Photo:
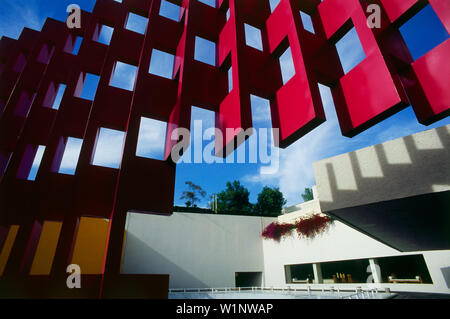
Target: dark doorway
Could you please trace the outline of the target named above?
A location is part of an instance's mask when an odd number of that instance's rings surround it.
[[[235,281],[236,287],[261,287],[262,285],[262,272],[236,272],[235,277]]]

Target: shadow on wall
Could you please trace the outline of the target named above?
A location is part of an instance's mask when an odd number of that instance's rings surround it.
[[[169,285],[170,288],[208,288],[208,285],[183,269],[153,249],[148,245],[130,232],[128,232],[127,235],[123,259],[122,272],[124,274],[170,274]]]
[[[439,128],[398,139],[333,158],[329,161],[325,160],[326,172],[324,176],[323,167],[315,169],[319,172],[318,183],[321,206],[324,211],[329,211],[337,209],[382,201],[447,190],[450,186],[450,126],[444,126]],[[328,181],[323,180],[323,177],[327,177]]]
[[[322,210],[332,215],[346,224],[400,251],[450,249],[450,235],[448,231],[450,224],[450,217],[446,212],[450,211],[450,125],[427,131],[346,154],[316,163],[315,168]]]
[[[449,288],[450,290],[450,267],[444,267],[446,268],[441,268],[441,271],[443,275],[444,279],[446,283],[448,289]]]

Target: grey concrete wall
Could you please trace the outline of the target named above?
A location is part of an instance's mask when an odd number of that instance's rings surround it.
[[[430,193],[450,190],[450,124],[439,128],[426,131],[359,150],[320,161],[313,164],[314,171],[321,207],[324,212],[372,203]]]
[[[175,213],[171,216],[163,216],[128,213],[126,229],[127,232],[122,267],[122,274],[170,274],[170,288],[235,287],[235,272],[264,272],[263,250],[261,234],[266,225],[277,218],[262,218],[256,217],[179,213]]]

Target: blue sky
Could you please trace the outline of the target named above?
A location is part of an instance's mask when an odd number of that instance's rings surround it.
[[[308,134],[285,150],[280,150],[279,169],[277,173],[269,175],[261,172],[261,163],[249,164],[179,164],[177,168],[176,188],[174,201],[176,205],[183,205],[183,201],[179,199],[187,181],[191,181],[201,186],[207,191],[208,195],[219,192],[224,189],[227,181],[239,180],[251,191],[250,201],[255,202],[258,194],[265,185],[279,187],[288,200],[288,206],[302,202],[301,195],[305,187],[314,185],[312,162],[319,160],[443,125],[450,124],[449,118],[427,127],[418,123],[411,106],[355,137],[351,139],[342,136],[340,130],[329,89],[321,85],[320,89],[327,118],[327,122]],[[40,30],[46,18],[50,17],[65,21],[67,5],[76,2],[83,10],[92,11],[96,0],[0,0],[2,7],[0,14],[0,36],[18,37],[23,27]],[[450,36],[437,19],[431,7],[428,6],[401,29],[403,35],[415,59],[420,57]],[[161,153],[162,147],[160,142],[164,136],[165,124],[143,119],[137,154],[139,156],[157,158]],[[123,135],[106,130],[102,134],[102,144],[106,145],[102,152],[96,152],[94,158],[95,164],[112,167],[117,167],[117,156],[114,152],[118,144],[123,143]],[[348,71],[365,58],[355,33],[350,32],[338,46],[344,68]],[[270,115],[267,101],[252,95],[252,110],[255,128],[270,126]],[[77,159],[80,146],[80,140],[70,140],[66,147],[67,153],[63,159],[60,173],[73,173],[73,161]],[[117,70],[124,75],[111,85],[132,89],[134,84],[133,70],[127,72],[126,66],[118,65]],[[203,120],[203,129],[214,126],[213,113],[194,107],[192,120]],[[164,15],[176,20],[178,14],[177,7],[165,4]],[[282,60],[287,78],[291,77],[293,72],[288,51],[286,60]],[[249,45],[258,46],[258,33],[249,32],[247,40]],[[201,56],[208,61],[207,46],[199,47]],[[142,30],[143,21],[133,22],[132,29]],[[277,0],[271,0],[272,9],[276,4]],[[31,178],[36,174],[36,169],[30,173]],[[206,198],[199,206],[206,206]],[[37,159],[43,154],[40,149]],[[209,142],[203,142],[204,148]],[[248,142],[239,148],[247,146]],[[212,0],[203,0],[207,3]]]

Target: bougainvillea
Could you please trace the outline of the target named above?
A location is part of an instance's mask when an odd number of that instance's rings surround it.
[[[262,234],[263,237],[267,239],[272,239],[278,241],[280,241],[281,237],[291,232],[291,231],[297,227],[293,224],[281,223],[273,222],[266,227]]]
[[[314,214],[314,215],[308,218],[301,219],[295,224],[297,232],[299,238],[305,237],[306,238],[314,238],[318,235],[324,233],[328,229],[332,222],[332,219],[328,216],[323,216],[318,214]]]
[[[331,225],[333,221],[330,217],[318,214],[313,215],[305,218],[302,218],[294,223],[282,223],[274,222],[268,225],[263,231],[262,236],[266,239],[272,239],[279,242],[283,236],[290,235],[292,230],[296,230],[299,238],[307,238],[311,239],[316,237],[316,236],[325,232]]]

